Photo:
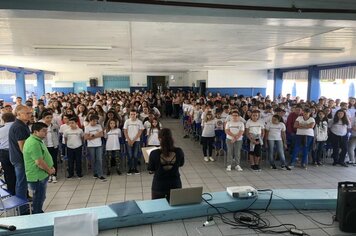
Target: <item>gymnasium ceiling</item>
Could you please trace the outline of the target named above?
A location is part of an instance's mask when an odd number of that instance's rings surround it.
[[[265,69],[356,61],[356,21],[348,19],[299,19],[248,16],[238,17],[178,15],[130,14],[102,12],[78,12],[25,10],[1,10],[0,15],[0,65],[17,66],[57,72],[91,71],[100,72],[112,71],[123,72],[168,72],[201,71],[213,69]],[[309,51],[281,51],[280,47],[307,48]],[[69,47],[61,49],[57,47]]]

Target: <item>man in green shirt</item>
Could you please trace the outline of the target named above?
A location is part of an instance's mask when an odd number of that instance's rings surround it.
[[[29,188],[33,194],[33,214],[43,213],[42,207],[46,197],[46,191],[48,179],[49,175],[55,174],[55,169],[53,166],[53,161],[51,156],[46,146],[43,141],[47,134],[47,125],[41,122],[37,122],[32,125],[32,134],[25,142],[23,149],[26,176]]]

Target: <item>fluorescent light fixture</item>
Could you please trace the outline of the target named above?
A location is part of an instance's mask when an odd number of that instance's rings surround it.
[[[123,65],[108,63],[90,63],[92,64],[87,64],[87,66],[108,66],[121,67],[125,65]]]
[[[273,60],[256,60],[250,59],[252,60],[246,59],[238,59],[234,60],[230,60],[226,62],[233,63],[259,63],[266,62],[270,62]]]
[[[344,52],[345,49],[342,47],[280,47],[276,49],[280,52],[284,52],[299,53],[339,53]]]
[[[237,66],[233,65],[205,65],[202,67],[209,68],[234,68]]]
[[[89,59],[72,59],[69,61],[73,62],[77,62],[90,63],[116,63],[119,61],[117,60],[111,60],[95,59],[87,60]]]
[[[110,50],[114,47],[110,46],[106,46],[90,45],[33,45],[33,48],[36,49],[64,49],[89,50]]]

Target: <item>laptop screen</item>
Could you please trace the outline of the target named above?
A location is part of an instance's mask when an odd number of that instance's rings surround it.
[[[203,187],[190,187],[192,188],[172,189],[171,188],[170,195],[169,204],[172,206],[194,204],[200,203],[202,200]]]

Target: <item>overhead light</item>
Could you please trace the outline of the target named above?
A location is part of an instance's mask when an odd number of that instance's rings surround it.
[[[69,61],[73,62],[77,62],[90,63],[115,63],[119,61],[117,60],[103,60],[97,59],[99,60],[94,59],[90,60],[86,59],[72,59]]]
[[[233,68],[237,66],[233,65],[205,65],[202,67],[209,68]]]
[[[273,60],[256,60],[250,59],[252,60],[246,59],[240,59],[242,60],[237,59],[239,60],[230,60],[226,62],[233,63],[255,63],[266,62],[270,62]]]
[[[276,49],[281,52],[286,52],[303,53],[339,53],[344,52],[345,49],[341,47],[280,47]]]
[[[114,47],[110,46],[106,46],[88,45],[33,45],[33,48],[36,49],[69,49],[86,50],[110,50]]]
[[[91,64],[87,64],[87,66],[110,66],[121,67],[125,65],[123,65],[108,63],[93,63]]]

